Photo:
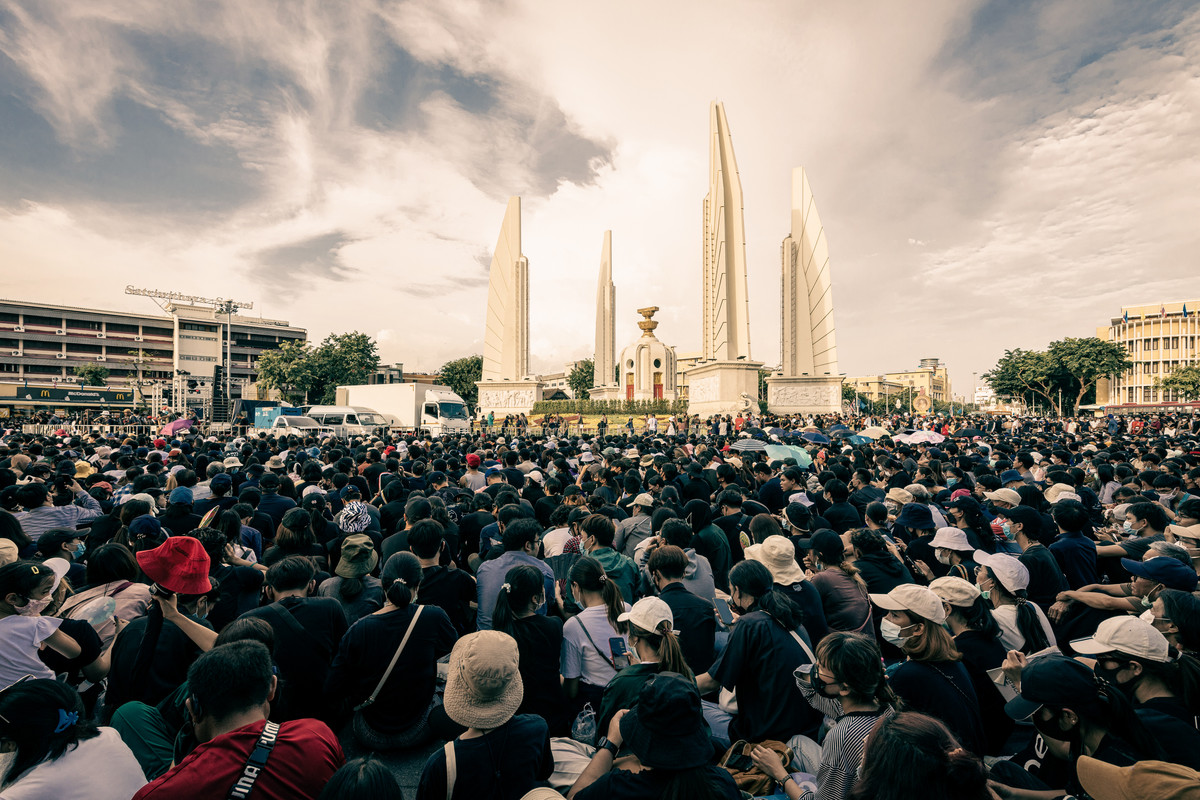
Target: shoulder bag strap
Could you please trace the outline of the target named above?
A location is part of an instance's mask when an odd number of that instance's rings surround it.
[[[249,796],[256,781],[264,769],[278,737],[280,727],[279,723],[267,721],[236,782],[230,789],[227,795],[227,800],[243,800]]]
[[[414,614],[388,666],[377,685],[367,700],[354,709],[357,711],[374,703],[378,695],[390,676],[413,631],[424,606],[418,605]]]
[[[596,644],[582,621],[581,620],[580,625],[587,638],[597,652],[614,670],[619,672],[621,670],[616,665],[614,660],[603,652]]]
[[[444,745],[444,750],[446,762],[446,800],[452,800],[455,785],[457,776],[457,769],[456,756],[454,746],[454,739]]]
[[[803,638],[794,630],[789,630],[789,632],[792,637],[801,647],[803,649],[811,664],[816,664],[816,659],[815,655]]]

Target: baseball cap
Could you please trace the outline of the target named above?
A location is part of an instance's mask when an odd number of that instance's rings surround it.
[[[185,505],[194,503],[194,496],[192,490],[186,487],[177,487],[169,494],[169,503]]]
[[[1077,653],[1083,655],[1098,655],[1115,652],[1134,657],[1162,663],[1170,660],[1168,652],[1169,644],[1165,637],[1151,625],[1137,617],[1125,616],[1108,618],[1101,622],[1093,636],[1071,641],[1071,647]]]
[[[1124,558],[1120,562],[1129,574],[1162,584],[1168,588],[1192,592],[1196,590],[1198,577],[1194,569],[1169,556],[1159,556],[1143,562]]]
[[[466,462],[469,468],[478,468],[481,462],[480,456],[474,453],[471,453],[466,455]]]
[[[973,560],[978,564],[987,568],[996,580],[1010,593],[1028,588],[1030,578],[1028,570],[1019,560],[1016,556],[1000,553],[989,554],[982,550],[975,550]]]
[[[639,628],[652,632],[658,631],[663,622],[673,627],[673,612],[666,602],[657,597],[646,597],[639,600],[632,606],[630,611],[621,614],[618,618],[618,622],[631,622]]]
[[[1101,690],[1100,681],[1090,668],[1075,660],[1059,653],[1032,659],[1023,671],[1021,678],[1021,693],[1006,704],[1005,711],[1014,720],[1026,720],[1043,706],[1100,711],[1107,704],[1100,698]]]
[[[539,485],[544,484],[544,476],[542,472],[538,470],[532,470],[527,474],[527,478],[533,481]]]
[[[984,493],[985,498],[995,501],[1008,503],[1015,507],[1020,505],[1021,501],[1021,496],[1015,490],[1007,488],[1000,488],[995,491]]]
[[[976,585],[962,578],[955,576],[945,576],[933,580],[928,587],[945,602],[953,606],[964,608],[968,608],[974,605],[975,601],[981,596],[981,592]]]
[[[499,476],[503,477],[503,472],[499,469],[494,467],[488,469],[485,474],[485,478],[490,478],[494,476]]]
[[[654,505],[654,499],[650,493],[643,492],[634,497],[633,505],[649,508]]]
[[[1042,516],[1034,509],[1027,506],[1018,506],[1011,509],[997,509],[997,516],[1004,518],[1022,525],[1031,539],[1035,538],[1032,534],[1036,533],[1041,527],[1042,523]]]
[[[974,547],[968,540],[965,531],[954,527],[944,527],[938,529],[931,543],[932,547],[945,549],[959,552],[966,551],[974,551]]]
[[[1185,766],[1159,761],[1142,761],[1126,767],[1116,766],[1092,757],[1080,755],[1075,764],[1079,782],[1094,800],[1197,800],[1200,796],[1200,773]]]
[[[946,616],[941,597],[929,588],[912,584],[902,584],[886,594],[877,594],[873,593],[869,595],[871,602],[880,608],[892,611],[909,611],[925,619],[939,624],[945,621]]]
[[[903,505],[913,502],[913,497],[911,493],[899,487],[892,487],[885,496],[885,499],[902,504]]]

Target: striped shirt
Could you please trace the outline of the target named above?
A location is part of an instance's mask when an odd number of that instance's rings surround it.
[[[840,700],[819,695],[811,686],[809,675],[812,665],[807,663],[795,671],[797,686],[811,706],[833,721],[822,744],[821,758],[816,776],[817,792],[805,791],[800,800],[847,800],[858,775],[858,769],[862,763],[866,738],[881,717],[889,717],[897,713],[893,707],[887,707],[875,712],[843,712]]]
[[[15,514],[24,532],[36,543],[42,534],[49,530],[57,528],[74,529],[81,525],[89,524],[103,514],[101,506],[97,501],[85,492],[78,492],[75,498],[75,504],[57,507],[44,506]]]

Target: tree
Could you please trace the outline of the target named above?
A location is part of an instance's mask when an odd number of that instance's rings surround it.
[[[74,375],[79,378],[82,385],[91,386],[104,386],[106,383],[110,374],[108,369],[95,364],[84,364],[75,367],[73,370]]]
[[[1034,404],[1039,397],[1051,405],[1054,410],[1058,412],[1057,398],[1062,378],[1048,354],[1043,351],[1029,351],[1018,348],[1013,350],[1006,350],[1004,355],[993,369],[982,376],[998,395],[1021,400],[1028,406]]]
[[[447,362],[440,368],[441,382],[452,389],[473,408],[477,406],[478,394],[476,382],[482,380],[483,359],[481,355],[471,355]]]
[[[590,397],[590,389],[594,384],[594,361],[589,358],[578,362],[567,377],[568,386],[573,390],[576,399],[585,400]]]
[[[296,398],[305,394],[313,383],[311,356],[311,346],[305,342],[290,341],[282,343],[278,348],[262,352],[257,361],[258,382],[269,388],[279,389],[285,396]]]
[[[1155,380],[1155,386],[1165,392],[1169,390],[1175,392],[1179,400],[1186,402],[1200,400],[1200,366],[1196,365],[1178,367],[1166,376]]]
[[[1126,348],[1120,344],[1103,340],[1097,337],[1069,338],[1051,343],[1048,350],[1049,357],[1066,379],[1073,393],[1066,396],[1073,397],[1073,415],[1078,415],[1079,407],[1087,393],[1094,390],[1099,379],[1121,374],[1133,368],[1133,363]]]
[[[320,398],[318,402],[331,403],[335,401],[337,385],[359,385],[367,383],[368,378],[378,370],[379,360],[376,341],[366,334],[355,331],[341,334],[330,334],[312,351],[310,356],[312,381],[307,391],[311,397]]]

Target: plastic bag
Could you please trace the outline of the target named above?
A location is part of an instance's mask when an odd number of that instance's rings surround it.
[[[99,628],[114,617],[116,609],[116,602],[112,597],[101,596],[79,606],[73,613],[72,618],[86,621],[94,628]]]
[[[571,733],[571,739],[589,745],[595,745],[597,728],[596,715],[590,703],[586,703],[572,724]]]

